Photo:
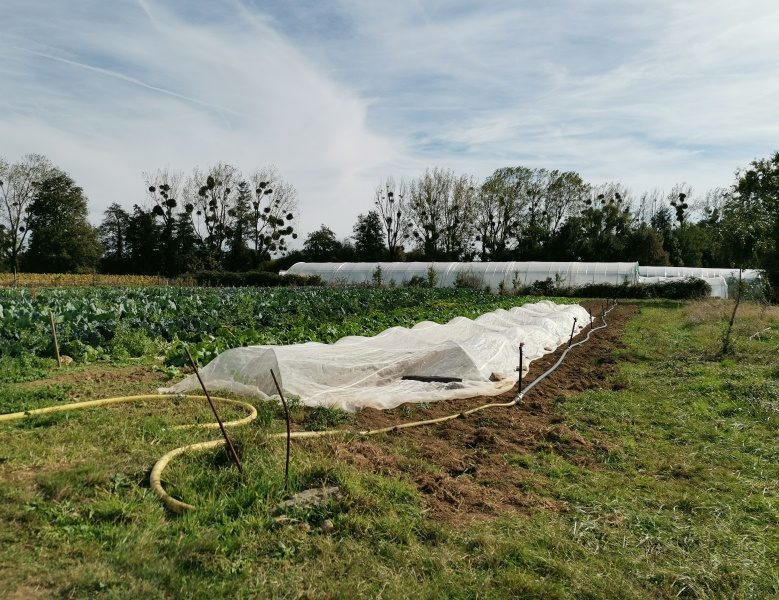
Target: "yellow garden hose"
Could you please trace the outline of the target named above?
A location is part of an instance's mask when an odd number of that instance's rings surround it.
[[[206,400],[206,396],[187,395],[150,394],[118,397],[72,403],[19,412],[0,415],[0,422],[6,422],[18,420],[33,416],[135,402],[164,399],[169,400]],[[172,458],[186,452],[204,450],[224,444],[224,439],[214,441],[188,445],[176,449],[164,455],[153,467],[150,478],[151,489],[172,512],[180,513],[194,507],[177,500],[168,494],[163,488],[160,480],[162,472]],[[249,403],[215,396],[211,396],[212,400],[245,408],[249,414],[243,418],[222,423],[226,426],[235,427],[245,425],[257,418],[257,409]],[[174,429],[188,429],[193,428],[214,429],[219,427],[218,422],[175,426]]]

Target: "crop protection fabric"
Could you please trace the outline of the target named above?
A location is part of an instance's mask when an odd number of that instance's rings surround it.
[[[352,411],[367,407],[387,410],[408,402],[429,402],[486,395],[498,395],[511,389],[516,382],[519,344],[524,342],[522,367],[525,372],[532,361],[554,350],[569,339],[572,329],[577,332],[589,324],[589,313],[580,305],[559,305],[546,300],[506,310],[500,309],[482,315],[473,320],[459,316],[445,324],[423,321],[410,328],[392,327],[373,337],[347,336],[332,344],[312,342],[282,346],[253,346],[231,349],[222,353],[199,371],[209,392],[219,390],[268,399],[278,395],[269,370],[274,370],[285,395],[298,397],[305,406],[324,406]],[[161,392],[184,393],[201,388],[195,375],[191,375]],[[432,383],[403,380],[408,375],[462,378],[462,382]]]

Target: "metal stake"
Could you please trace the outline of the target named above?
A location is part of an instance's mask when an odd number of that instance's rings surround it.
[[[290,417],[287,403],[281,389],[273,370],[270,370],[275,385],[281,399],[285,412],[287,436],[286,441],[285,477],[284,482],[285,491],[288,487],[288,481],[290,457],[291,437]]]
[[[243,473],[243,468],[236,451],[225,429],[222,421],[208,392],[200,375],[196,364],[187,346],[185,347],[188,357],[203,391],[213,412],[225,441],[228,455],[235,464],[240,472]]]
[[[522,390],[523,372],[523,352],[524,342],[519,344],[519,361],[518,374],[519,372],[518,379],[518,394],[521,394]]]
[[[573,322],[572,328],[568,344],[569,349],[570,348],[574,334],[577,321],[577,317],[574,317]]]

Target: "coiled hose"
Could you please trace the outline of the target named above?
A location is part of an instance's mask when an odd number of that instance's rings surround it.
[[[557,369],[571,350],[587,342],[594,332],[607,327],[606,315],[616,307],[616,302],[601,315],[602,325],[595,327],[591,326],[585,338],[566,347],[556,362],[552,366],[521,390],[513,400],[503,403],[489,403],[467,410],[436,418],[410,422],[374,429],[357,431],[338,429],[319,431],[297,431],[290,434],[291,439],[316,438],[340,435],[371,436],[409,428],[440,423],[464,417],[489,408],[510,407],[519,404],[528,392]],[[162,473],[172,460],[182,454],[208,450],[225,445],[224,438],[210,441],[186,445],[172,450],[163,455],[153,466],[150,476],[150,487],[168,509],[175,513],[183,513],[194,508],[194,506],[176,499],[166,492],[161,482]],[[0,415],[0,423],[17,420],[32,416],[127,403],[151,400],[168,399],[206,400],[206,396],[186,395],[152,394],[110,398],[74,403]],[[249,423],[257,418],[257,409],[249,403],[220,397],[212,396],[213,400],[245,408],[248,413],[247,417],[223,423],[225,427],[238,427]],[[175,429],[188,429],[192,428],[215,429],[220,426],[216,423],[197,424],[176,426]],[[283,432],[270,435],[273,439],[285,438],[287,434]]]

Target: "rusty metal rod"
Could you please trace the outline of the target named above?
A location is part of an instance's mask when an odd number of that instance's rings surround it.
[[[578,318],[574,317],[570,336],[568,344],[569,349],[570,348],[574,335],[577,319]]]
[[[224,427],[224,425],[209,394],[203,381],[200,375],[196,364],[187,346],[185,347],[188,357],[203,391],[207,399],[224,438],[228,455],[235,464],[240,472],[243,473],[243,468],[237,453]]]
[[[518,397],[521,397],[522,392],[523,374],[523,354],[524,342],[519,343],[519,362],[518,373],[519,371],[518,380],[518,389],[517,391]]]
[[[272,368],[270,371],[275,385],[281,399],[285,411],[286,427],[286,453],[285,464],[284,487],[286,491],[288,488],[289,469],[290,459],[291,437],[291,429],[290,416],[287,403],[273,370]]]

